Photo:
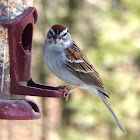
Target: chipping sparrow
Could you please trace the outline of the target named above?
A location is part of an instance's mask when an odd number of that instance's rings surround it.
[[[98,73],[81,50],[80,49],[75,43],[72,39],[68,30],[66,26],[60,25],[53,25],[50,29],[47,34],[43,51],[44,62],[53,74],[54,74],[62,80],[70,84],[63,87],[63,89],[64,89],[70,85],[74,85],[75,87],[71,90],[67,92],[64,96],[66,96],[66,100],[67,100],[70,93],[78,87],[91,90],[94,94],[102,100],[114,118],[117,124],[121,130],[125,133],[125,132],[115,114],[109,104],[106,98],[106,97],[110,98],[110,95],[106,90],[103,85],[102,81]]]

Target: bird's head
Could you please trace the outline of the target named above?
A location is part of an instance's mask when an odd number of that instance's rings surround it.
[[[69,44],[72,40],[68,30],[66,26],[58,24],[54,25],[53,25],[48,32],[47,37],[50,41],[51,43],[64,45]]]

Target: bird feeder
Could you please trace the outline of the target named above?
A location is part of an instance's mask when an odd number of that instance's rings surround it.
[[[31,100],[27,99],[26,100],[26,95],[30,96],[49,97],[63,98],[63,96],[64,92],[59,91],[58,92],[56,87],[53,87],[36,83],[32,80],[31,71],[31,67],[32,45],[33,31],[34,25],[37,21],[37,12],[35,8],[33,7],[29,7],[23,14],[14,19],[9,21],[2,24],[2,26],[8,29],[8,33],[9,55],[9,62],[6,62],[0,63],[1,74],[0,76],[2,77],[0,80],[1,87],[0,96],[0,119],[19,120],[39,119],[41,116],[40,110],[37,104]],[[9,71],[9,88],[6,90],[4,90],[5,86],[7,86],[6,83],[5,75],[3,75],[7,72],[8,73]],[[6,67],[7,63],[9,63],[10,64]],[[4,71],[4,73],[1,72]]]

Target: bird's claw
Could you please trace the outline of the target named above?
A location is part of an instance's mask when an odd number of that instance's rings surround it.
[[[60,86],[56,87],[56,90],[64,92],[63,95],[63,96],[65,99],[65,101],[68,101],[69,96],[70,92],[65,88],[69,87],[67,85],[65,86]]]
[[[65,91],[63,95],[63,96],[65,99],[65,101],[69,101],[68,100],[70,93],[69,91]]]
[[[63,91],[67,90],[66,89],[66,87],[64,86],[60,86],[56,87],[56,90]]]
[[[56,90],[63,91],[67,91],[67,89],[65,89],[71,85],[69,83],[68,85],[62,86],[60,86],[56,87]]]

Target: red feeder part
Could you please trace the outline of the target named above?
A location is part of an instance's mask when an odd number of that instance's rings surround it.
[[[49,97],[64,98],[63,96],[64,92],[56,90],[56,87],[53,87],[36,83],[32,80],[31,73],[31,63],[32,47],[33,27],[37,20],[37,12],[35,8],[33,7],[29,7],[23,14],[15,19],[12,20],[3,24],[3,26],[8,28],[9,49],[10,57],[10,73],[11,81],[10,90],[10,94],[14,95],[18,97],[20,95],[24,95],[45,97]],[[36,119],[40,118],[40,111],[38,107],[33,101],[25,99],[26,100],[0,100],[0,107],[1,105],[0,114],[0,119],[7,119],[11,120],[11,119],[15,120]]]
[[[41,115],[39,108],[36,103],[31,100],[27,99],[29,100],[1,100],[0,103],[0,119],[15,120],[25,120],[38,119],[42,116]]]

